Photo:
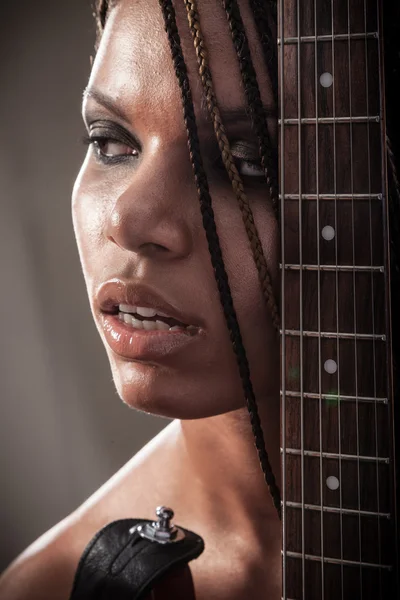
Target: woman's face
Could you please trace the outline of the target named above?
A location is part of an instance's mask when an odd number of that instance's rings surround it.
[[[115,384],[121,398],[128,405],[154,414],[189,419],[221,414],[244,406],[242,387],[214,276],[189,154],[180,93],[158,0],[119,0],[109,16],[83,101],[83,116],[89,136],[107,138],[90,145],[74,187],[72,201],[73,222],[93,317],[108,354]],[[261,292],[257,273],[237,200],[220,159],[211,121],[207,115],[197,68],[197,61],[183,1],[176,4],[177,22],[189,75],[204,165],[206,170],[221,247],[258,401],[274,393],[279,385],[279,364],[277,339]],[[237,141],[247,148],[250,163],[242,159],[236,161],[249,199],[277,295],[278,269],[278,230],[259,163],[257,141],[247,117],[241,119],[238,110],[245,112],[245,102],[237,59],[225,14],[219,2],[204,0],[198,2],[200,16],[217,98],[234,155]],[[269,79],[247,1],[239,4],[249,40],[263,102],[269,108],[274,108]],[[137,311],[134,326],[104,311],[117,312],[115,305],[127,303],[133,306],[156,310],[161,316],[148,319]],[[192,327],[168,330],[178,322]],[[272,119],[270,129],[276,136],[276,124]]]

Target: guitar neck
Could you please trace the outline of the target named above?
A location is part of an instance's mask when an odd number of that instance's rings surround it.
[[[288,600],[382,600],[396,597],[396,526],[393,427],[393,409],[387,175],[385,129],[385,111],[381,6],[376,0],[283,0],[279,4],[280,150],[282,309],[282,369],[283,563],[283,599]]]

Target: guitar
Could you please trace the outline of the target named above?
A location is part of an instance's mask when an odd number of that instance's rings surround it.
[[[394,75],[392,62],[385,76],[384,34],[393,35],[392,28],[400,16],[397,7],[375,0],[280,0],[278,8],[278,47],[280,99],[281,297],[281,395],[282,401],[281,432],[283,523],[282,559],[284,600],[385,600],[399,597],[394,433],[398,426],[393,361],[398,345],[393,324],[399,325],[394,297],[398,292],[398,274],[392,266],[392,304],[391,299],[391,261],[400,243],[395,235],[400,215],[393,213],[394,179],[388,160],[386,128]],[[398,55],[386,57],[386,62],[399,60]]]

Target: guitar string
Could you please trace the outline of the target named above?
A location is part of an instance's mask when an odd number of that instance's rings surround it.
[[[370,137],[370,124],[368,119],[367,124],[367,150],[368,172],[369,222],[370,264],[374,265],[372,226],[371,174]],[[369,118],[370,113],[369,96],[368,42],[367,35],[367,30],[368,26],[367,19],[367,9],[366,0],[364,0],[364,23],[365,37],[364,42],[365,64],[366,98],[366,114]],[[377,421],[377,404],[376,400],[377,396],[376,373],[376,347],[374,336],[372,341],[373,361],[373,375],[374,397],[374,414],[375,436],[375,455],[379,456]],[[371,301],[372,333],[375,334],[375,313],[374,290],[374,275],[372,271],[370,275],[371,285]],[[379,489],[379,460],[376,463],[376,484],[377,512],[380,513]],[[378,564],[382,565],[381,552],[381,540],[380,517],[377,517],[378,541]],[[379,598],[382,600],[382,570],[379,568]]]
[[[352,54],[351,49],[351,30],[350,7],[350,0],[348,0],[347,5],[348,33],[348,72],[349,94],[349,111],[350,121],[349,125],[350,145],[350,174],[351,196],[351,211],[352,217],[351,221],[352,233],[352,262],[353,270],[352,274],[353,286],[353,327],[355,336],[354,339],[354,373],[355,377],[354,384],[355,388],[356,426],[356,445],[357,467],[357,492],[358,516],[358,533],[359,555],[360,600],[362,600],[363,596],[362,563],[361,545],[362,541],[361,536],[361,517],[360,512],[361,508],[360,487],[360,472],[359,449],[359,411],[358,388],[358,375],[357,320],[356,289],[355,250],[355,229],[354,206],[354,179],[353,156],[353,115],[351,69],[352,62],[351,61]]]
[[[320,456],[319,462],[320,498],[321,509],[320,518],[320,551],[321,559],[320,563],[321,571],[321,590],[322,600],[325,598],[324,573],[324,522],[323,499],[323,466],[322,423],[322,361],[321,338],[321,280],[320,247],[320,201],[319,196],[320,192],[319,185],[319,116],[318,104],[319,102],[318,85],[318,31],[317,8],[317,2],[314,0],[314,32],[315,42],[314,49],[315,109],[316,122],[315,127],[315,134],[316,154],[315,158],[316,164],[315,172],[316,176],[316,230],[317,252],[317,309],[318,331],[318,383],[319,405],[319,434]]]
[[[343,526],[342,503],[343,497],[342,487],[341,430],[341,397],[340,374],[340,354],[339,331],[339,273],[337,268],[338,264],[338,217],[337,194],[337,165],[336,142],[336,85],[335,62],[335,5],[335,0],[331,0],[331,20],[332,42],[332,104],[333,128],[333,162],[334,206],[335,240],[335,262],[336,266],[335,275],[335,297],[336,319],[336,332],[337,336],[336,341],[337,365],[337,412],[338,434],[338,451],[339,457],[338,461],[339,481],[339,507],[340,551],[340,578],[341,600],[344,600],[344,583],[343,560]]]
[[[390,234],[387,180],[388,170],[387,142],[385,137],[386,131],[382,130],[385,123],[383,112],[385,107],[385,89],[382,74],[384,68],[383,29],[383,6],[379,3],[377,7],[377,25],[379,89],[379,111],[381,122],[380,142],[381,152],[381,167],[380,172],[382,184],[383,201],[381,205],[382,227],[383,236],[381,240],[383,247],[383,261],[385,273],[390,274],[390,250],[387,243]],[[393,385],[393,370],[391,340],[392,335],[390,327],[390,290],[386,284],[384,290],[385,313],[384,317],[385,329],[387,334],[384,352],[385,368],[385,394],[387,398],[386,408],[388,421],[387,426],[387,432],[390,438],[389,444],[390,446],[389,453],[390,458],[395,449],[393,445],[394,441],[393,418],[393,404],[395,399]],[[398,590],[399,586],[398,553],[397,555],[398,543],[394,535],[391,540],[391,554],[395,554],[390,560],[393,569],[390,587],[391,591]],[[395,530],[397,526],[396,517],[396,500],[395,493],[396,475],[391,464],[391,474],[392,480],[390,505],[389,507],[391,523],[391,527]],[[391,457],[388,462],[392,463]],[[386,476],[390,476],[389,471]]]
[[[284,122],[285,120],[284,99],[284,38],[285,34],[284,29],[284,0],[279,0],[279,36],[281,41],[280,48],[280,62],[279,66],[280,76],[280,92],[279,96],[281,125],[280,126],[280,173],[281,215],[281,263],[282,267],[281,284],[281,325],[282,329],[281,340],[281,386],[282,390],[281,411],[281,431],[282,453],[282,592],[283,600],[287,600],[286,585],[286,522],[287,518],[286,505],[286,390],[286,362],[285,309],[285,224],[285,134]]]
[[[301,89],[301,40],[300,0],[297,0],[296,16],[297,24],[297,100],[298,121],[297,130],[298,137],[297,141],[298,147],[298,191],[299,195],[298,206],[298,217],[299,231],[298,235],[299,249],[299,325],[300,335],[299,339],[300,369],[300,432],[301,454],[300,458],[301,464],[301,537],[302,571],[302,592],[303,600],[305,600],[305,502],[304,475],[305,471],[304,464],[305,460],[304,449],[304,375],[303,354],[304,350],[303,333],[303,255],[302,248],[303,244],[302,225],[302,133],[301,118],[302,114],[301,105],[302,98]]]

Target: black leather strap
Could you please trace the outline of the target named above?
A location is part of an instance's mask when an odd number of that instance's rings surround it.
[[[150,523],[151,521],[135,519],[125,519],[110,523],[98,532],[87,546],[80,560],[76,573],[70,600],[139,600],[148,594],[154,585],[158,581],[171,569],[177,566],[186,564],[200,555],[204,548],[204,542],[199,536],[188,530],[181,528],[185,533],[185,538],[178,542],[167,544],[161,544],[144,539],[136,533],[130,535],[129,530],[140,523]]]

